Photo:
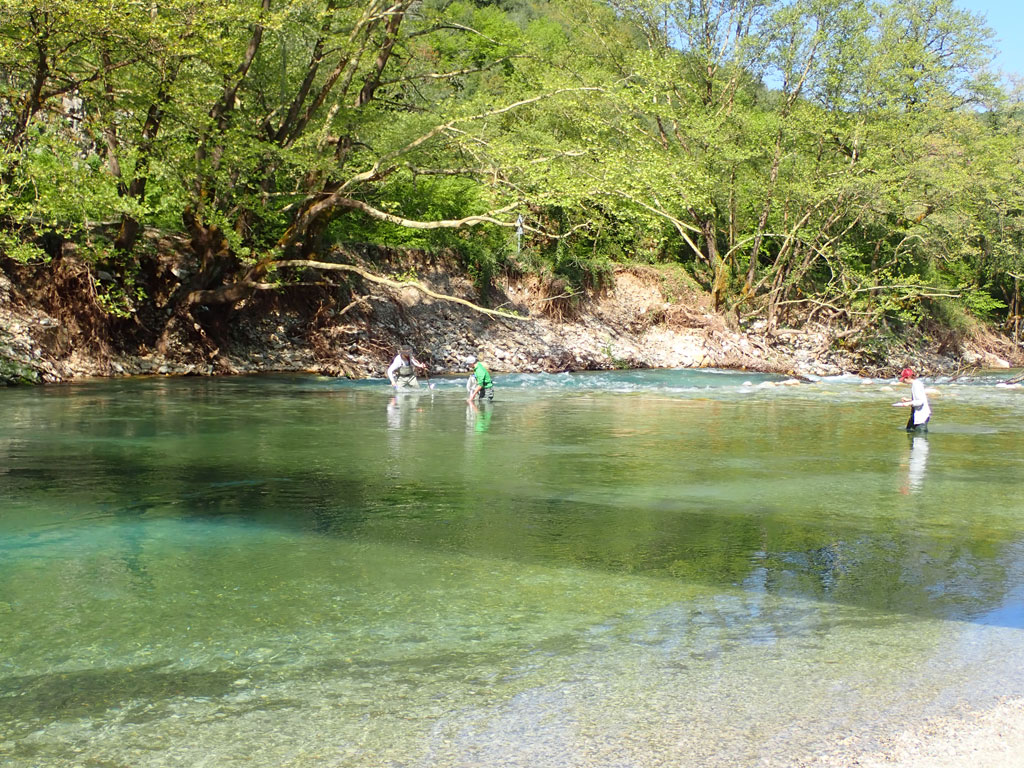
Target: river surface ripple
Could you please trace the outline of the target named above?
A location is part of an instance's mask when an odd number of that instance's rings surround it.
[[[843,743],[867,747],[902,723],[1024,694],[1024,442],[1024,389],[1004,385],[1014,372],[929,382],[934,416],[927,435],[905,434],[906,410],[890,407],[907,390],[891,381],[838,378],[798,384],[773,376],[720,371],[634,371],[559,375],[495,375],[496,402],[468,408],[461,378],[432,379],[416,393],[396,396],[381,382],[349,382],[310,376],[106,381],[0,392],[0,761],[15,768],[74,766],[305,768],[664,766],[789,766]]]

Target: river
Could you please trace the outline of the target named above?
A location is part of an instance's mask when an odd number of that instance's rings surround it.
[[[302,376],[119,380],[0,392],[0,763],[18,768],[61,766],[317,768],[788,766],[844,743],[866,746],[901,724],[1024,693],[1024,440],[1024,389],[999,385],[1008,372],[955,381],[929,381],[934,414],[928,435],[906,435],[906,410],[890,407],[909,387],[844,377],[794,385],[774,376],[718,371],[633,371],[558,375],[495,375],[496,402],[470,409],[460,379],[433,380],[418,393],[394,398],[385,384]]]

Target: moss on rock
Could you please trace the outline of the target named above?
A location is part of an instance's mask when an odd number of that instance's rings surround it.
[[[22,384],[39,384],[43,381],[40,372],[28,365],[0,354],[0,386],[10,386]]]

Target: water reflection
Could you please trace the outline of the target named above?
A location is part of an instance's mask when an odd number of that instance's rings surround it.
[[[388,429],[392,431],[402,431],[416,426],[420,420],[420,416],[424,411],[424,403],[432,403],[432,395],[429,391],[408,389],[410,390],[400,390],[389,398],[386,408]],[[424,395],[427,399],[424,402]]]
[[[926,434],[912,435],[909,441],[909,452],[907,460],[907,480],[902,489],[902,493],[916,493],[921,490],[925,477],[929,448],[928,438]]]
[[[486,432],[490,429],[492,413],[494,407],[492,403],[484,401],[478,402],[474,401],[467,404],[466,411],[466,422],[468,431],[478,433]]]
[[[879,393],[735,388],[739,395],[676,396],[679,372],[659,372],[647,392],[644,374],[585,378],[589,388],[503,389],[501,405],[466,405],[461,376],[447,387],[392,396],[379,385],[352,386],[299,379],[191,381],[100,385],[8,401],[0,439],[0,722],[15,721],[15,736],[0,740],[0,763],[12,755],[18,768],[85,760],[107,764],[230,763],[239,742],[254,745],[247,765],[317,767],[330,747],[347,766],[496,764],[512,764],[535,744],[537,768],[567,765],[564,734],[612,734],[625,721],[639,745],[671,740],[650,755],[622,752],[622,763],[673,764],[681,735],[708,729],[691,747],[724,752],[721,733],[749,734],[756,751],[774,734],[793,733],[795,715],[845,725],[860,696],[869,719],[907,689],[951,691],[949,667],[980,661],[961,678],[1022,686],[1019,636],[1022,570],[1019,434],[1014,406],[948,404],[930,474],[928,435],[895,438]],[[755,751],[731,763],[770,765]],[[423,745],[436,737],[436,759],[422,758]],[[595,380],[630,391],[595,392]]]
[[[428,417],[428,411],[433,405],[433,394],[432,390],[412,389],[400,389],[388,399],[386,407],[386,441],[389,459],[387,474],[389,478],[394,479],[397,473],[402,471],[402,465],[416,458],[417,454],[414,435],[422,432]],[[357,440],[365,440],[369,435],[361,435]]]
[[[420,391],[386,397],[379,387],[321,397],[316,393],[268,392],[249,382],[251,403],[238,392],[224,393],[204,382],[176,393],[165,386],[108,397],[54,399],[53,429],[26,430],[20,451],[7,453],[18,484],[0,488],[0,510],[35,504],[54,512],[25,514],[24,525],[61,525],[69,508],[79,521],[137,514],[141,526],[123,535],[123,563],[144,587],[152,572],[140,533],[149,517],[223,518],[369,541],[413,541],[438,551],[576,565],[613,572],[665,574],[693,583],[717,586],[745,583],[763,568],[768,590],[917,615],[969,617],[991,607],[1007,584],[996,556],[1017,529],[1019,468],[1010,432],[959,433],[951,410],[942,458],[967,471],[926,479],[929,443],[925,434],[894,443],[888,426],[863,417],[864,410],[827,401],[676,400],[623,394],[519,397],[514,389],[498,411],[491,403],[465,404],[458,382],[436,394]],[[899,488],[920,503],[912,516],[893,499],[893,466],[899,467]],[[810,440],[829,411],[829,439]],[[485,485],[490,502],[485,516],[473,502]],[[953,573],[942,563],[969,563],[971,572]],[[487,452],[474,436],[487,433]],[[971,508],[970,518],[950,512]]]

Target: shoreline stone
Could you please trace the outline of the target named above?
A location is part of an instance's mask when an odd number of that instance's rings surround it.
[[[988,708],[965,709],[953,714],[913,722],[881,739],[880,743],[869,749],[848,748],[840,744],[836,748],[813,759],[796,762],[793,768],[955,768],[1019,768],[1024,762],[1024,698],[1004,698]]]

